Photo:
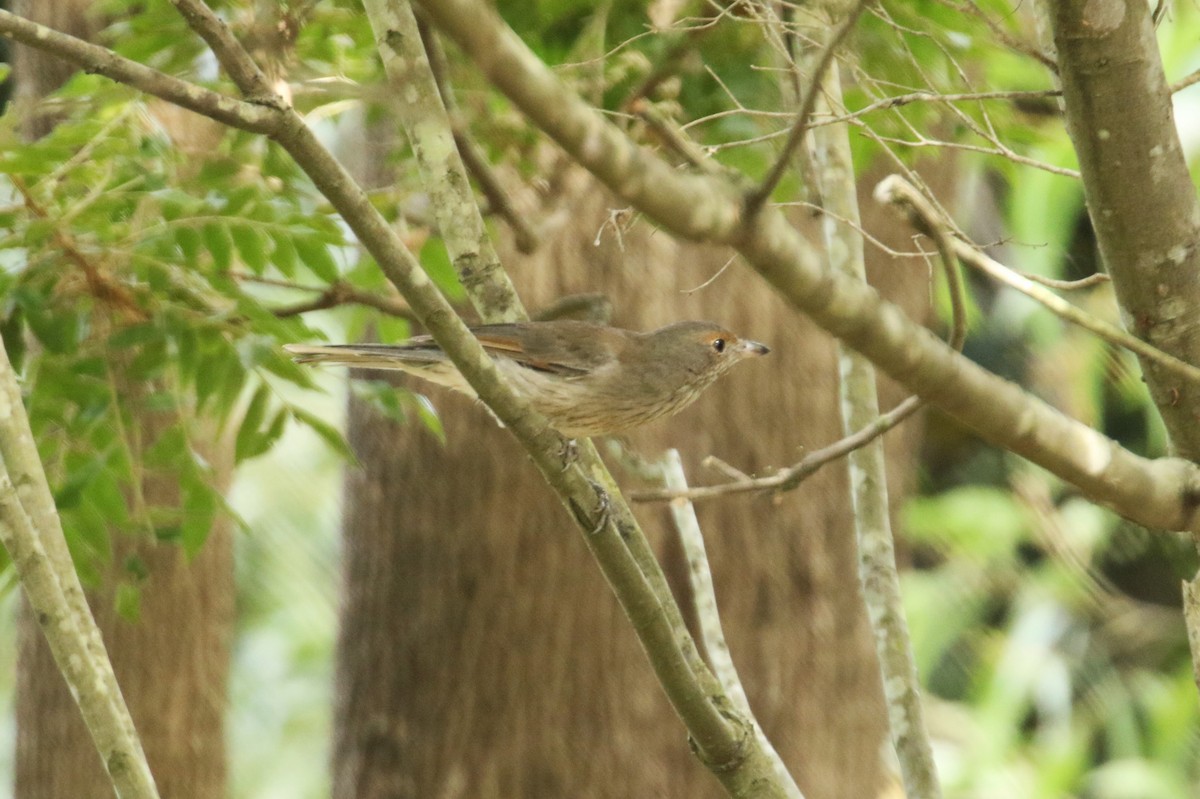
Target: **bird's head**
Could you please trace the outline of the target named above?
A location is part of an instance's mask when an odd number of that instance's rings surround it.
[[[646,334],[645,347],[650,354],[652,361],[689,374],[707,383],[740,361],[750,357],[765,355],[769,352],[769,348],[758,342],[742,338],[721,326],[711,322],[689,321],[670,325]]]

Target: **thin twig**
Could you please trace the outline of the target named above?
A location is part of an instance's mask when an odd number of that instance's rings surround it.
[[[826,44],[815,65],[791,130],[782,150],[768,174],[759,186],[746,195],[745,205],[747,217],[753,216],[762,206],[774,191],[790,164],[793,154],[803,141],[808,128],[809,120],[815,107],[826,72],[832,63],[841,44],[851,31],[868,4],[869,0],[860,0],[842,22]]]
[[[1128,349],[1189,381],[1200,383],[1200,368],[1185,362],[1122,330],[1116,326],[1083,311],[1037,283],[989,257],[962,239],[952,237],[951,242],[954,252],[962,261],[1004,284],[1032,298],[1061,318],[1087,329],[1109,342]],[[876,188],[875,195],[879,201],[903,207],[920,230],[931,234],[938,229],[945,231],[952,229],[949,221],[903,178],[893,175],[883,180]]]
[[[670,503],[670,511],[688,567],[688,574],[699,631],[700,641],[710,666],[731,701],[751,723],[756,737],[770,760],[789,799],[804,799],[803,795],[753,713],[743,684],[735,666],[723,631],[711,572],[701,529],[693,504],[685,499],[677,498]],[[667,489],[686,492],[688,485],[679,451],[675,449],[668,449],[661,464],[662,482]]]
[[[1051,278],[1031,273],[1013,270],[1014,273],[1024,278],[1056,290],[1071,291],[1089,288],[1111,281],[1111,277],[1105,273],[1096,273],[1084,278],[1076,280],[1064,280]]]
[[[947,0],[939,0],[945,5],[958,11],[968,13],[980,19],[1000,42],[1010,49],[1034,59],[1054,73],[1058,74],[1058,66],[1055,60],[1034,45],[1014,37],[1005,30],[973,2],[951,2]]]
[[[90,294],[99,300],[121,311],[131,320],[144,321],[148,318],[145,310],[141,307],[130,289],[105,273],[79,248],[74,239],[64,228],[56,224],[53,228],[53,239],[68,260],[82,271]],[[21,177],[14,174],[9,176],[9,180],[21,195],[29,212],[40,220],[50,219],[48,210],[39,203]]]
[[[643,101],[639,101],[631,106],[631,111],[639,117],[669,149],[680,157],[691,167],[712,174],[718,174],[724,170],[715,162],[693,141],[683,134],[682,130],[655,107]]]
[[[1196,70],[1183,78],[1169,85],[1170,93],[1175,93],[1183,89],[1200,82],[1200,70]]]
[[[225,22],[202,3],[171,0],[172,4],[185,20],[189,27],[207,43],[220,64],[248,101],[273,106],[284,104],[283,99],[272,88],[269,80],[246,50],[237,40]]]
[[[785,492],[794,489],[820,469],[860,448],[894,427],[917,411],[924,404],[919,397],[912,396],[907,398],[889,412],[880,416],[873,424],[828,446],[812,452],[795,464],[767,476],[708,486],[690,487],[685,490],[663,489],[643,489],[628,492],[631,499],[641,502],[660,502],[681,498],[693,501],[704,500],[744,493],[771,491]]]
[[[977,145],[933,139],[921,135],[917,142],[883,135],[876,137],[881,141],[912,148],[936,147],[942,149],[981,153],[1005,158],[1016,163],[1032,167],[1053,174],[1077,180],[1081,177],[1078,170],[1057,166],[1018,154],[1007,148],[987,147]]]
[[[272,281],[244,275],[242,279],[265,284],[282,285],[297,290],[320,292],[314,299],[272,309],[272,313],[279,318],[286,318],[320,310],[325,310],[344,305],[360,305],[372,308],[391,316],[416,322],[416,316],[408,305],[397,297],[385,296],[358,289],[346,281],[339,280],[325,287],[312,287],[290,284],[285,281]]]

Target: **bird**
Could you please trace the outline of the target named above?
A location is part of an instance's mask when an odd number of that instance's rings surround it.
[[[739,337],[721,325],[705,321],[682,321],[644,333],[574,319],[480,325],[470,329],[513,389],[567,438],[620,434],[685,408],[735,363],[770,352],[766,345]],[[424,334],[397,344],[289,345],[285,347],[298,363],[315,363],[404,372],[473,397],[477,395],[433,338]]]

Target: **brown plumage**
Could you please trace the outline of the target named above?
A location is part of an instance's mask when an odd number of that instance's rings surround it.
[[[568,437],[592,436],[622,432],[683,409],[732,365],[747,357],[766,354],[769,348],[757,342],[742,339],[712,322],[681,322],[643,333],[584,322],[563,320],[479,326],[471,329],[514,390]],[[291,345],[286,348],[302,363],[315,362],[371,369],[400,370],[475,397],[474,392],[430,336],[421,336],[396,345]]]

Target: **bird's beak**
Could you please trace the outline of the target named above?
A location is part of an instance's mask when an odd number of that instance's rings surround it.
[[[739,348],[743,356],[759,356],[768,354],[770,351],[766,345],[752,340],[741,340],[739,343]]]

